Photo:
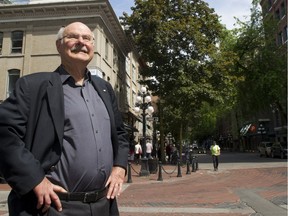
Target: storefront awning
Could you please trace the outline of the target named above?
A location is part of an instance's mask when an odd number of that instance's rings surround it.
[[[255,123],[250,123],[246,124],[241,128],[240,133],[241,136],[254,135],[258,134],[257,133],[257,127]]]

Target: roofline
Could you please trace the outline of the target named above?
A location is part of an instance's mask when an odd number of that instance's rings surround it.
[[[0,5],[0,23],[26,22],[35,21],[58,20],[61,18],[65,19],[80,18],[100,18],[107,27],[111,26],[113,28],[107,28],[110,32],[111,35],[118,44],[119,46],[119,42],[124,45],[126,54],[134,49],[132,43],[128,39],[109,1],[107,0],[94,0],[74,1],[70,0],[72,1],[60,2],[40,3],[20,4],[16,4]],[[88,13],[90,8],[93,12]],[[95,15],[95,10],[97,12]],[[112,32],[112,30],[116,32]]]

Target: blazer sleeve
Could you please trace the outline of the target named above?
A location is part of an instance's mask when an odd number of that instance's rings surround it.
[[[30,92],[29,85],[29,81],[23,77],[17,81],[15,89],[10,97],[5,100],[0,106],[0,170],[1,174],[12,188],[20,195],[25,194],[34,188],[42,180],[45,175],[40,163],[26,147],[24,141],[26,134],[26,127],[30,111],[30,100],[29,96]]]
[[[112,127],[112,138],[114,157],[114,166],[119,166],[125,169],[126,170],[127,168],[129,147],[128,134],[124,126],[121,113],[120,112],[118,106],[117,99],[111,85],[107,82],[107,88],[110,95],[111,101],[114,117],[115,128]]]

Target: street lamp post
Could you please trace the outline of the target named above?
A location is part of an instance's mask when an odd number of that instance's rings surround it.
[[[152,107],[151,104],[151,97],[147,91],[146,87],[141,87],[141,91],[139,95],[136,98],[136,105],[135,109],[134,109],[136,113],[140,113],[142,111],[141,116],[142,114],[143,132],[142,146],[143,156],[141,159],[141,169],[139,175],[142,176],[148,176],[150,175],[148,163],[148,159],[146,156],[146,117],[147,115],[151,115],[154,111],[153,105]],[[147,113],[146,111],[147,109]]]

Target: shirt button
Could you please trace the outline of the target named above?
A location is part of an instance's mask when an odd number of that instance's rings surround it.
[[[90,115],[93,117],[94,117],[94,114]]]
[[[50,172],[51,170],[52,172],[56,170],[56,167],[55,166],[51,166],[50,168]]]
[[[96,130],[95,133],[98,133],[98,130]]]
[[[100,147],[99,151],[100,153],[102,149]]]

